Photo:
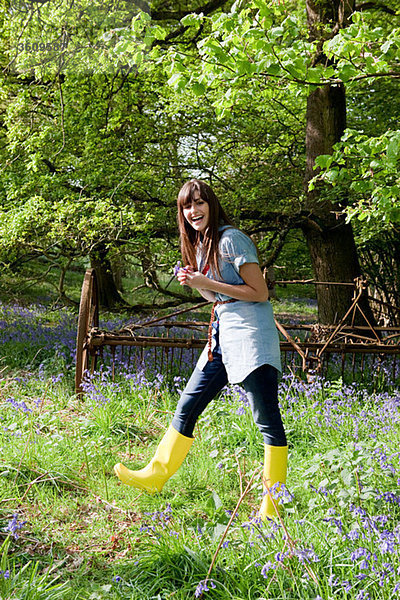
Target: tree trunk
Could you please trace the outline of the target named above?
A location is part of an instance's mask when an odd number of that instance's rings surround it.
[[[340,222],[334,227],[325,227],[321,230],[310,227],[304,230],[310,254],[315,279],[320,282],[353,282],[361,273],[352,230],[350,226]],[[335,285],[317,285],[316,289],[318,305],[318,321],[323,324],[334,324],[346,313],[352,302],[354,288],[350,286]],[[364,304],[363,311],[366,308]]]
[[[361,272],[352,227],[345,223],[338,200],[332,196],[332,190],[321,184],[311,191],[307,190],[309,182],[316,174],[314,168],[316,156],[323,154],[331,154],[334,144],[340,140],[346,126],[346,106],[344,84],[329,84],[313,90],[308,96],[306,118],[306,167],[305,180],[306,208],[310,215],[302,227],[310,253],[314,275],[316,281],[352,282]],[[323,41],[336,30],[345,25],[354,3],[346,0],[307,0],[307,10],[310,38],[320,40],[321,49]],[[318,313],[319,321],[324,324],[336,323],[343,316],[350,306],[353,298],[353,288],[349,286],[325,286],[317,285]],[[362,308],[372,318],[367,299],[363,299]],[[327,59],[320,51],[314,59],[314,63]],[[327,34],[324,26],[330,26]]]
[[[125,302],[119,293],[114,280],[111,263],[107,257],[107,251],[102,245],[96,248],[96,252],[90,255],[91,267],[95,269],[97,280],[99,296],[99,302],[102,307],[108,309],[112,309],[126,304]]]

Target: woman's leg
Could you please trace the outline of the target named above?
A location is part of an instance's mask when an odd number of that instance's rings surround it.
[[[264,470],[263,474],[264,492],[264,497],[259,512],[262,519],[269,517],[275,517],[280,503],[278,498],[272,500],[274,493],[269,492],[274,485],[274,491],[278,492],[282,483],[286,483],[287,459],[288,451],[286,437],[280,413],[278,398],[278,374],[276,369],[270,365],[262,365],[251,373],[242,384],[248,396],[254,420],[262,434],[265,445],[264,450]]]
[[[139,471],[132,471],[120,463],[114,466],[114,470],[119,479],[124,483],[146,491],[151,494],[161,490],[166,482],[179,468],[187,455],[193,441],[192,434],[197,418],[209,403],[227,383],[226,371],[220,354],[214,353],[214,361],[208,362],[203,371],[195,369],[180,399],[172,422],[156,450],[155,454],[148,465]]]
[[[249,400],[254,420],[262,435],[265,444],[275,446],[286,446],[287,442],[279,407],[278,394],[278,372],[273,366],[265,364],[256,369],[244,380],[242,384]]]
[[[191,437],[197,420],[199,416],[227,383],[227,376],[225,368],[222,362],[222,356],[218,353],[213,353],[214,360],[208,362],[202,371],[196,367],[191,376],[178,402],[172,422],[172,426],[180,433],[185,436]]]

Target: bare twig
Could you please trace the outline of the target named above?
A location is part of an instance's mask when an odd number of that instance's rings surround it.
[[[244,491],[241,495],[227,525],[212,559],[207,575],[204,581],[204,586],[206,586],[218,555],[218,554],[227,534],[230,527],[234,519],[243,500],[249,491],[253,483],[255,476],[260,474],[260,470],[258,468],[253,474],[246,487]],[[203,593],[200,593],[199,599],[203,597]]]
[[[59,150],[53,155],[53,159],[62,152],[65,146],[65,136],[64,115],[64,101],[62,87],[61,77],[59,75],[58,80],[60,99],[60,112],[61,120],[62,140],[62,144]]]

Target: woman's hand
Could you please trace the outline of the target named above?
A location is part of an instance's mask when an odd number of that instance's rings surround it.
[[[176,276],[182,285],[187,285],[194,289],[198,289],[202,295],[208,299],[210,292],[214,294],[218,293],[223,294],[235,299],[250,302],[264,302],[268,300],[268,289],[266,283],[259,266],[257,263],[245,263],[239,269],[240,275],[244,282],[243,284],[229,284],[211,279],[196,271],[192,267],[188,266],[180,270]],[[208,292],[206,296],[203,292]]]
[[[180,269],[177,274],[177,278],[181,285],[187,285],[193,289],[202,289],[206,288],[210,280],[205,276],[198,271],[194,271],[193,267],[189,266]]]
[[[181,285],[187,285],[192,288],[199,290],[202,296],[211,301],[216,293],[223,294],[235,299],[250,302],[264,302],[268,300],[268,289],[266,283],[259,266],[257,263],[246,263],[239,267],[239,273],[244,282],[243,284],[228,284],[224,282],[216,281],[205,276],[188,265],[178,271],[177,277]]]
[[[215,302],[215,293],[209,290],[197,285],[201,279],[207,284],[210,282],[210,279],[206,277],[197,271],[196,271],[189,265],[185,267],[180,269],[177,274],[177,278],[181,285],[187,285],[193,289],[197,289],[203,298],[210,302]]]

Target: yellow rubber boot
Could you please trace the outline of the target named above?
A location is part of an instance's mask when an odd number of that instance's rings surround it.
[[[114,466],[114,471],[117,476],[123,483],[145,491],[151,494],[161,491],[167,480],[176,472],[183,462],[193,442],[193,438],[186,437],[176,431],[171,425],[168,429],[157,448],[154,456],[148,465],[142,469],[137,471],[132,471],[120,463]]]
[[[263,480],[265,493],[260,507],[259,514],[262,520],[277,517],[277,511],[274,505],[275,504],[278,509],[280,503],[279,500],[274,498],[274,504],[271,498],[266,486],[270,489],[277,483],[282,484],[286,483],[288,448],[287,446],[277,446],[265,445],[264,464]],[[276,491],[280,490],[280,485],[276,487]]]

